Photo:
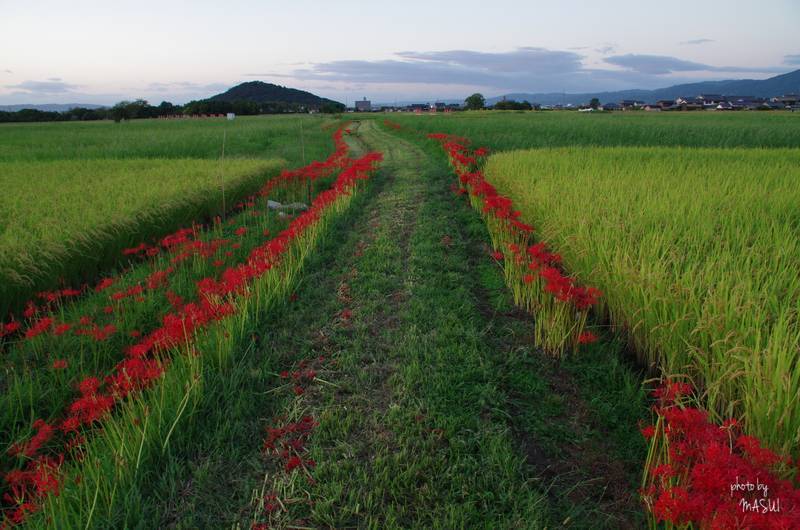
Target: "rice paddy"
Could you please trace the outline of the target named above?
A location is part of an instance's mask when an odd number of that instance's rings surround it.
[[[0,527],[155,528],[490,528],[793,527],[800,523],[797,452],[800,441],[800,246],[796,237],[800,224],[800,119],[788,113],[581,114],[568,112],[467,112],[454,115],[295,116],[225,120],[135,120],[124,123],[62,123],[0,126],[0,180],[9,193],[0,197],[0,301],[13,311],[0,317]],[[781,509],[743,513],[729,484],[760,480]]]

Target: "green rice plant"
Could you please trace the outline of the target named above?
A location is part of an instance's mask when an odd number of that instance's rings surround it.
[[[0,315],[19,308],[37,292],[55,288],[61,285],[76,286],[97,276],[101,270],[120,261],[122,250],[196,220],[211,219],[258,189],[269,176],[276,174],[285,163],[281,160],[227,159],[222,170],[218,161],[190,159],[128,159],[124,160],[70,160],[39,162],[0,162],[0,184],[11,193],[0,194],[0,210],[5,228],[0,234]]]
[[[539,235],[562,254],[567,270],[604,291],[604,310],[613,326],[628,336],[641,361],[667,375],[683,375],[702,390],[701,402],[719,418],[741,417],[747,430],[775,449],[797,455],[800,439],[800,246],[797,236],[800,195],[800,151],[787,149],[564,148],[511,152],[491,156],[485,167],[488,181],[512,198]]]
[[[222,119],[200,119],[168,120],[146,119],[116,123],[108,121],[0,124],[0,161],[49,161],[66,160],[164,158],[190,158],[219,159],[224,132],[226,139],[225,157],[240,158],[284,158],[293,166],[303,165],[303,154],[308,161],[325,159],[332,147],[329,131],[324,130],[336,124],[336,119],[319,115],[272,115],[268,116],[238,116],[233,122]],[[301,144],[301,126],[304,140]]]
[[[273,173],[279,158],[292,166],[304,165],[306,160],[326,158],[332,146],[329,129],[337,121],[321,116],[296,115],[282,116],[239,117],[231,122],[224,119],[142,120],[120,123],[100,122],[0,124],[0,183],[5,191],[0,198],[0,315],[4,318],[10,310],[17,312],[35,292],[61,287],[78,287],[80,283],[95,279],[100,272],[120,264],[121,249],[170,232],[196,219],[212,217],[255,189],[262,178]],[[224,148],[224,162],[219,160]]]
[[[583,113],[566,111],[538,112],[477,111],[430,115],[393,114],[391,119],[401,126],[400,134],[419,133],[446,133],[469,138],[476,146],[485,145],[496,151],[533,148],[583,146],[663,146],[710,147],[795,147],[800,145],[800,117],[797,113],[775,112],[712,113],[706,112],[663,112],[659,113],[639,112]]]

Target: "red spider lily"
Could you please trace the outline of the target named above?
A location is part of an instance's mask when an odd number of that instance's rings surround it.
[[[502,252],[500,251],[495,251],[491,253],[491,257],[498,261],[502,261],[504,258],[504,256]]]
[[[654,437],[655,433],[655,426],[652,425],[648,425],[640,428],[640,431],[643,436],[644,437],[649,440],[650,439]]]
[[[244,236],[247,232],[248,231],[247,227],[243,226],[239,228],[233,233],[238,236]]]
[[[707,412],[680,404],[680,397],[693,391],[686,383],[668,382],[654,393],[660,403],[654,408],[659,420],[658,425],[644,427],[641,433],[657,447],[667,447],[666,452],[656,452],[660,457],[652,461],[646,475],[646,485],[642,493],[655,521],[678,525],[691,525],[701,528],[797,528],[800,524],[800,489],[796,489],[791,480],[786,480],[786,471],[778,468],[788,460],[763,447],[758,439],[733,432],[737,425],[736,421],[726,421],[720,427],[710,421]],[[761,490],[751,494],[753,483],[761,484]],[[743,485],[747,483],[751,484],[750,491]]]
[[[128,297],[134,297],[142,294],[144,290],[141,285],[136,285],[124,291],[120,291],[115,293],[111,295],[111,299],[116,301],[121,300]]]
[[[14,444],[8,452],[13,455],[22,454],[28,458],[33,458],[39,451],[41,447],[49,441],[57,431],[55,427],[38,418],[33,424],[33,428],[37,431],[35,435],[30,438],[27,443],[20,445]]]
[[[5,324],[0,324],[0,337],[12,334],[13,333],[20,329],[21,325],[20,322],[12,321]]]
[[[291,456],[287,461],[285,467],[287,472],[291,472],[298,467],[302,467],[302,460],[297,456]]]
[[[96,293],[97,292],[101,292],[105,290],[114,284],[116,280],[115,278],[104,278],[99,282],[95,288]]]
[[[174,267],[169,267],[164,270],[155,271],[148,276],[145,283],[146,283],[148,289],[154,290],[166,285],[168,276],[174,271]]]
[[[168,249],[186,243],[195,235],[195,228],[184,228],[164,237],[160,242],[161,246]]]
[[[597,335],[590,331],[584,331],[579,335],[578,342],[580,344],[591,344],[597,341],[598,339]]]
[[[32,318],[40,310],[33,301],[29,301],[26,306],[23,312],[23,316],[28,319]]]
[[[58,325],[53,328],[53,335],[57,336],[61,336],[72,328],[72,325],[67,323],[63,323],[59,325]]]
[[[131,255],[135,255],[145,251],[148,247],[145,243],[141,243],[141,244],[135,247],[123,249],[122,253],[126,256]]]
[[[31,326],[25,333],[25,339],[31,339],[47,331],[52,327],[53,323],[53,319],[49,317],[42,317]]]
[[[53,361],[52,366],[53,369],[58,370],[66,369],[68,366],[68,362],[64,359],[57,359]]]

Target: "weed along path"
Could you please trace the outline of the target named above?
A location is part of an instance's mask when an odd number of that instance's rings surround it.
[[[331,227],[330,233],[305,264],[298,287],[282,311],[250,330],[252,341],[229,376],[210,382],[193,414],[193,421],[170,441],[169,467],[142,487],[137,505],[146,507],[138,523],[146,527],[328,528],[634,528],[642,525],[635,494],[645,448],[635,421],[646,414],[640,383],[618,360],[615,344],[593,344],[584,357],[555,364],[530,348],[531,321],[513,307],[499,268],[490,257],[485,229],[478,215],[450,191],[451,177],[444,158],[381,129],[375,121],[356,123],[349,139],[354,152],[381,151],[385,158],[380,170]]]

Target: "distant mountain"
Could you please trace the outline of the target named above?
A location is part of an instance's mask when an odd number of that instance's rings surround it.
[[[260,81],[243,82],[221,94],[213,96],[208,100],[225,102],[248,101],[261,104],[280,103],[302,105],[312,108],[319,108],[326,104],[342,105],[337,102],[317,96],[309,92],[277,85]]]
[[[735,95],[761,97],[771,97],[800,92],[800,69],[763,80],[735,80],[713,81],[676,85],[665,88],[650,90],[635,89],[618,91],[575,94],[549,93],[516,93],[487,99],[487,105],[492,105],[504,97],[509,100],[522,101],[526,100],[532,103],[538,103],[543,105],[570,104],[578,105],[587,103],[593,98],[597,98],[603,103],[618,102],[622,100],[640,100],[650,104],[660,100],[673,100],[678,97],[692,97],[703,94]]]
[[[5,105],[0,105],[0,111],[13,112],[26,109],[31,109],[49,112],[65,112],[75,108],[82,108],[93,109],[104,108],[103,105],[80,103],[69,103],[65,104],[27,104]]]

